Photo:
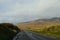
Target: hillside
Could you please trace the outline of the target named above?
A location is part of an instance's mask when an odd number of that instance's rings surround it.
[[[60,38],[60,26],[52,26],[50,27],[45,29],[41,31],[32,31],[37,33],[39,34],[42,34],[46,36],[52,36],[50,37]]]
[[[18,27],[10,23],[0,23],[0,40],[12,40],[16,35],[16,34],[20,32],[21,30],[17,28]]]
[[[21,30],[29,30],[37,33],[46,35],[51,36],[58,38],[60,38],[60,18],[52,18],[50,19],[40,19],[32,21],[22,23],[18,23],[17,27],[18,26]]]
[[[50,28],[48,27],[53,26],[60,25],[60,18],[53,18],[51,19],[40,19],[32,21],[22,23],[18,23],[17,27],[18,26],[20,28],[22,29],[20,30],[34,30],[35,32],[35,30],[38,31],[43,30],[41,29]]]

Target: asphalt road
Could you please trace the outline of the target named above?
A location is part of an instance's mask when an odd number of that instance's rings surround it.
[[[60,39],[57,39],[50,37],[43,36],[43,35],[32,32],[25,30],[23,31],[22,31],[16,35],[16,38],[15,36],[13,40],[60,40]]]

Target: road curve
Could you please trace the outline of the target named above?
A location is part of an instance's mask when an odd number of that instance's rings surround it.
[[[25,30],[22,31],[16,35],[17,36],[12,39],[15,40],[60,40],[60,39],[56,39],[51,37],[47,37],[36,33]]]

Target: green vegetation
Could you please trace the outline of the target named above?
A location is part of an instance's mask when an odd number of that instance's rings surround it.
[[[19,32],[20,32],[20,29],[16,28],[18,27],[14,25],[9,23],[1,23],[0,26],[0,40],[12,40],[15,35]]]
[[[43,34],[47,36],[51,36],[55,38],[60,38],[60,26],[52,26],[48,28],[43,29],[45,30],[39,31],[32,31],[40,34]]]

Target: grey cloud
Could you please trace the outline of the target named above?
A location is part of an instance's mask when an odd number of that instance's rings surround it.
[[[34,0],[32,1],[32,0],[30,0],[28,1],[28,0],[18,0],[16,1],[16,0],[12,4],[10,3],[10,5],[7,5],[8,9],[6,12],[4,12],[0,15],[0,19],[2,19],[3,21],[3,22],[5,17],[9,17],[5,20],[6,23],[6,20],[9,22],[24,22],[24,21],[30,21],[30,20],[34,20],[39,18],[47,18],[47,17],[52,17],[57,15],[58,16],[59,13],[60,13],[59,11],[57,11],[57,10],[60,10],[59,7],[60,7],[60,4],[59,3],[55,3],[58,2],[59,0]],[[2,17],[4,17],[3,20]],[[53,6],[53,8],[51,8]],[[55,5],[55,4],[57,4]],[[58,9],[56,10],[56,9]]]

